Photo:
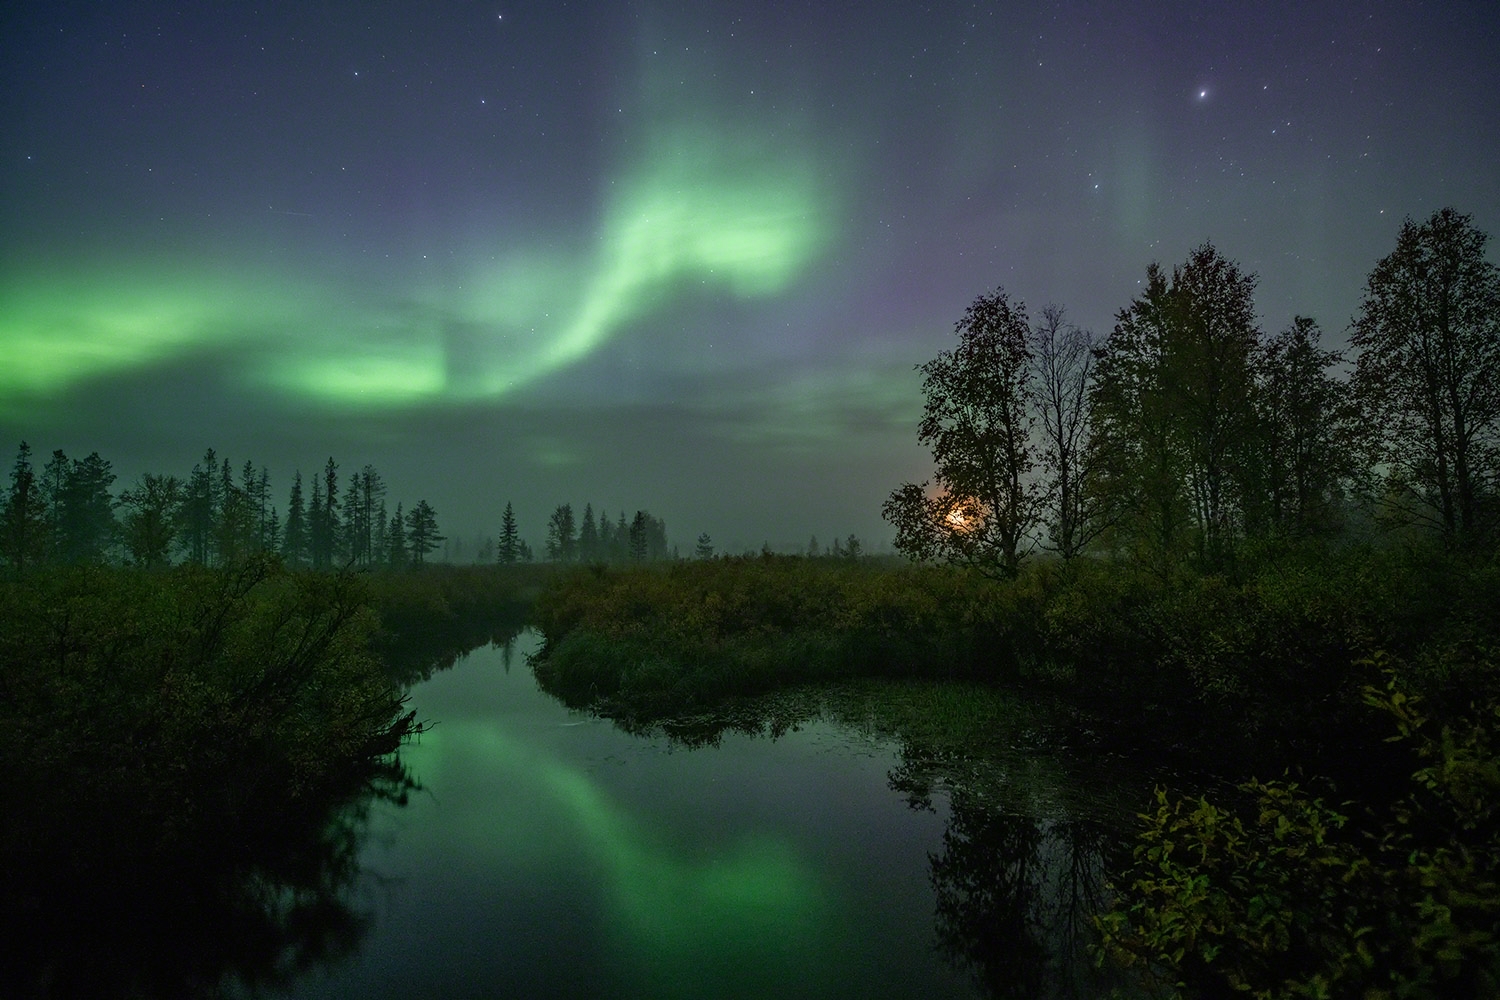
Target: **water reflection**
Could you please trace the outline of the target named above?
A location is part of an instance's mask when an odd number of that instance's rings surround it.
[[[350,890],[359,878],[364,825],[373,802],[403,803],[413,784],[398,764],[377,764],[330,800],[303,803],[297,810],[224,825],[211,816],[190,816],[188,805],[172,816],[153,812],[150,802],[20,802],[29,834],[11,840],[4,933],[9,958],[3,972],[20,997],[199,997],[290,982],[309,969],[340,961],[358,948],[367,922],[350,903]]]
[[[776,739],[822,719],[897,743],[899,761],[888,773],[888,784],[913,810],[945,814],[941,851],[929,853],[929,878],[935,896],[934,945],[985,997],[1063,1000],[1131,992],[1123,976],[1097,967],[1091,948],[1097,939],[1090,917],[1107,906],[1107,874],[1128,860],[1126,834],[1133,805],[1150,785],[1150,776],[1132,772],[1119,761],[1101,761],[1067,748],[1077,725],[1042,706],[1026,706],[996,692],[962,691],[961,697],[995,698],[1000,704],[984,707],[985,735],[977,740],[961,719],[950,732],[905,724],[913,720],[911,685],[865,684],[852,688],[799,691],[743,701],[719,713],[630,725],[636,733],[660,733],[682,746],[717,746],[729,733]]]
[[[952,797],[942,853],[931,856],[931,877],[936,893],[936,936],[940,948],[952,961],[968,968],[976,983],[990,996],[1012,998],[1068,998],[1101,996],[1117,978],[1095,968],[1088,946],[1095,940],[1090,918],[1107,902],[1104,887],[1106,864],[1120,839],[1100,823],[1085,819],[1041,821],[978,800],[960,791]]]

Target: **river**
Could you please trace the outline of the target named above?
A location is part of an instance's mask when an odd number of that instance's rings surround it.
[[[881,726],[853,724],[850,709],[793,711],[794,726],[774,738],[727,730],[688,744],[661,734],[631,735],[606,720],[569,710],[539,689],[525,660],[538,638],[528,631],[509,646],[477,649],[413,689],[411,704],[431,727],[401,755],[419,788],[404,807],[378,803],[370,814],[351,902],[367,923],[354,954],[328,967],[307,971],[280,995],[300,997],[842,997],[1091,996],[1100,987],[1087,952],[1087,910],[1102,898],[1103,857],[1120,842],[1121,817],[1141,803],[1142,778],[1122,766],[1078,759],[1043,739],[1000,759],[947,767]]]

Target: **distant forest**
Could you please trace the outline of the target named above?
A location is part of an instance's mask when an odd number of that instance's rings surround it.
[[[291,567],[400,569],[421,566],[449,540],[440,530],[435,509],[425,500],[390,507],[387,487],[378,469],[368,463],[342,479],[332,456],[308,487],[299,469],[294,476],[283,513],[274,502],[268,469],[247,460],[238,468],[209,448],[187,476],[145,473],[131,486],[115,493],[113,464],[95,452],[77,460],[56,449],[38,472],[29,443],[21,442],[0,513],[0,564],[18,571],[41,564],[122,564],[153,568],[180,562],[208,566],[232,565],[252,555],[277,554]],[[545,557],[556,562],[639,562],[674,557],[667,543],[665,522],[642,510],[614,521],[586,506],[581,525],[576,525],[571,504],[559,505],[548,522]],[[507,502],[496,537],[484,539],[471,554],[474,561],[512,564],[534,562],[536,554],[520,533],[512,504]],[[712,543],[702,535],[695,554],[713,555]]]

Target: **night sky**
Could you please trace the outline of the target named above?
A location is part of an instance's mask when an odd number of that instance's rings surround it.
[[[1400,223],[1451,204],[1500,238],[1500,3],[1477,2],[922,4],[912,3],[510,2],[8,3],[0,12],[0,442],[7,466],[22,437],[40,454],[101,452],[128,486],[141,471],[186,473],[206,447],[269,467],[282,509],[293,469],[379,467],[395,500],[429,499],[449,535],[495,534],[508,499],[535,549],[556,503],[654,512],[684,552],[702,530],[732,550],[859,534],[869,549],[890,545],[878,507],[899,482],[927,478],[930,459],[916,443],[920,364],[953,344],[953,325],[973,297],[1001,285],[1035,314],[1049,301],[1103,336],[1155,260],[1171,267],[1206,239],[1259,278],[1258,311],[1268,333],[1307,313],[1340,345],[1371,266],[1393,248]]]

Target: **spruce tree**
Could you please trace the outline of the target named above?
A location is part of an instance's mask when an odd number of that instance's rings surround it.
[[[306,515],[304,504],[301,473],[299,469],[294,475],[294,480],[291,488],[285,525],[282,534],[281,552],[287,564],[294,567],[302,565],[307,556],[308,541]]]
[[[497,548],[497,559],[500,564],[511,565],[521,560],[521,545],[512,504],[508,502],[503,515],[500,535]]]
[[[4,507],[0,511],[0,557],[18,572],[22,572],[40,560],[45,549],[46,519],[41,495],[31,463],[30,446],[23,440],[12,470],[10,487]]]
[[[435,512],[426,500],[421,500],[406,516],[407,536],[406,540],[409,557],[412,563],[419,566],[425,562],[426,554],[437,548],[439,544],[446,541],[446,537],[439,533]]]

